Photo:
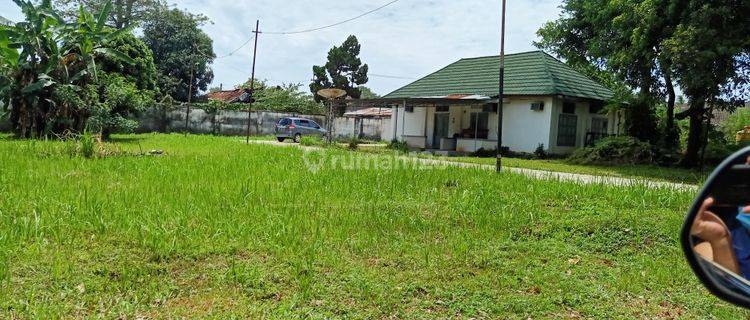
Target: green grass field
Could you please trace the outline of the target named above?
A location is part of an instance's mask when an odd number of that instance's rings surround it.
[[[736,318],[750,315],[710,296],[690,272],[678,247],[678,232],[692,194],[635,187],[623,188],[532,180],[512,173],[500,175],[477,169],[427,169],[395,164],[394,158],[335,150],[305,155],[301,149],[242,144],[242,139],[175,135],[119,136],[111,147],[133,152],[156,149],[166,151],[164,156],[123,155],[97,159],[69,157],[65,142],[0,141],[0,318],[234,318],[676,318]]]

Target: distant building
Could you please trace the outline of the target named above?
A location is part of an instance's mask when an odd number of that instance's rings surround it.
[[[748,102],[743,106],[738,108],[732,111],[721,110],[716,107],[713,111],[712,122],[715,126],[723,123],[732,115],[741,109],[750,109],[750,102]],[[688,110],[691,106],[688,104],[681,104],[677,106],[677,110],[684,111]],[[709,105],[706,105],[706,109],[710,107]]]
[[[234,89],[236,90],[218,91],[212,92],[207,94],[208,100],[220,101],[226,103],[249,103],[250,99],[250,91],[247,89]]]
[[[1,16],[0,17],[0,25],[11,25],[13,22]]]

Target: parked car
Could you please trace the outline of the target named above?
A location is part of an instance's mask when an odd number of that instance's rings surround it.
[[[275,133],[278,141],[283,142],[287,139],[293,139],[294,142],[299,143],[302,136],[315,136],[322,137],[326,135],[327,131],[324,129],[313,120],[301,118],[281,118],[275,127]]]

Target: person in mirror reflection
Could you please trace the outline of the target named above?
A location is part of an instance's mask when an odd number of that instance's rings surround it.
[[[691,230],[692,235],[704,241],[694,247],[695,252],[707,260],[712,261],[733,272],[746,278],[750,275],[750,232],[744,226],[731,231],[721,219],[715,214],[709,210],[713,206],[716,201],[712,198],[708,198],[703,203],[696,217]],[[745,207],[740,214],[750,218],[750,207]],[[744,259],[737,259],[741,256]]]
[[[720,217],[709,210],[715,203],[714,197],[709,197],[704,202],[699,210],[691,230],[692,235],[704,241],[698,244],[694,247],[695,252],[707,260],[712,261],[746,279],[750,279],[750,206],[738,208],[738,212],[737,219],[741,226],[731,231]],[[747,160],[747,164],[750,165],[750,156]]]

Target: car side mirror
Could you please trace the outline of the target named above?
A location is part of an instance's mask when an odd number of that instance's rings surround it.
[[[699,279],[712,294],[726,301],[745,308],[750,308],[750,147],[736,153],[727,159],[714,171],[698,194],[691,207],[681,233],[681,243],[687,259],[692,269]]]

